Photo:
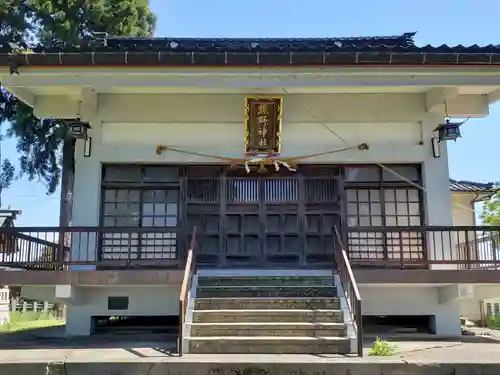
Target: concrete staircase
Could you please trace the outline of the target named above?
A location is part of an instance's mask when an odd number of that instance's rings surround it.
[[[203,269],[195,277],[184,330],[184,347],[188,353],[221,354],[348,354],[356,350],[356,341],[354,329],[343,293],[337,277],[330,272],[298,271],[281,272],[277,271],[239,271],[228,272],[212,270],[203,272]]]

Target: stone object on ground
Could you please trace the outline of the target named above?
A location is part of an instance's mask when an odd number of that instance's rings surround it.
[[[3,288],[0,288],[0,325],[4,325],[10,323],[10,290],[8,286],[3,286]]]

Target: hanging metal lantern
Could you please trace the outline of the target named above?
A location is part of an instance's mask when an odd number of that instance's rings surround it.
[[[65,123],[68,129],[68,136],[72,138],[79,139],[87,139],[88,135],[88,129],[91,128],[89,124],[90,123],[80,121],[79,119],[74,119],[76,120],[66,120]]]
[[[445,123],[439,125],[435,130],[438,134],[439,141],[444,141],[451,140],[455,141],[461,137],[460,131],[459,127],[465,122],[453,122],[449,119],[446,119]]]

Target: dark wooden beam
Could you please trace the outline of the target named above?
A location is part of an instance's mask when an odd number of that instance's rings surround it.
[[[500,270],[426,270],[416,269],[408,270],[390,269],[362,270],[358,269],[354,270],[355,278],[358,284],[455,284],[459,283],[482,284],[487,284],[500,283]]]
[[[47,286],[62,285],[85,286],[114,286],[137,285],[171,285],[180,287],[183,276],[183,270],[178,269],[174,270],[122,270],[76,271],[44,271],[0,270],[0,285],[19,286]]]

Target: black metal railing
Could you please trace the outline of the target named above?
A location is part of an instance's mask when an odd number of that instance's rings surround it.
[[[373,267],[411,269],[416,268],[423,269],[444,266],[449,269],[500,269],[500,227],[494,226],[427,226],[423,227],[348,227],[347,232],[347,240],[348,256],[352,265],[356,267]]]
[[[361,295],[354,276],[346,250],[346,248],[340,232],[337,227],[334,227],[336,240],[337,238],[338,249],[334,249],[335,262],[343,289],[352,318],[355,323],[356,336],[357,340],[357,355],[362,358],[363,354],[363,335],[362,316]]]
[[[162,227],[16,227],[0,229],[0,266],[18,267],[27,269],[56,270],[71,266],[75,269],[88,267],[111,268],[154,267],[171,268],[184,266],[186,254],[182,250],[187,242],[186,236],[178,228]],[[350,264],[354,267],[413,269],[445,268],[452,269],[500,269],[500,227],[496,226],[427,226],[425,227],[350,227],[342,232]]]
[[[178,267],[184,260],[179,258],[179,232],[178,228],[162,227],[150,227],[144,228],[128,227],[17,227],[0,229],[0,265],[5,266],[33,269],[56,270],[69,266],[80,267],[124,268],[133,267]]]
[[[189,294],[192,285],[193,277],[196,271],[196,256],[195,252],[197,245],[197,228],[194,227],[191,238],[190,244],[184,269],[184,274],[179,297],[179,313],[180,317],[179,322],[178,351],[180,357],[184,354],[183,342],[184,334],[184,328],[186,317],[189,300]]]

